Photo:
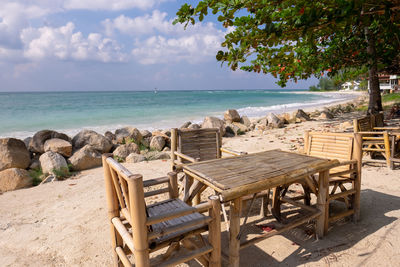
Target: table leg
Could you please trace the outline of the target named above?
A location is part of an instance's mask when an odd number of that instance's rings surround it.
[[[242,202],[240,198],[238,198],[230,202],[230,224],[229,235],[230,233],[229,240],[229,266],[234,267],[239,267],[239,256],[240,244],[240,240],[237,238],[240,231],[240,222],[241,206],[241,202]]]
[[[319,187],[317,199],[317,208],[321,211],[321,215],[319,216],[317,220],[316,231],[318,237],[322,238],[327,232],[329,224],[329,203],[328,199],[329,195],[329,170],[327,170],[319,173]]]

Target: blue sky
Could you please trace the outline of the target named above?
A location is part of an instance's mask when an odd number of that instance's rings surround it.
[[[209,17],[204,21],[184,30],[182,25],[172,25],[175,14],[184,1],[169,0],[23,0],[0,0],[0,91],[48,91],[85,90],[152,90],[156,87],[160,90],[267,89],[279,89],[273,76],[239,71],[232,72],[227,66],[216,61],[215,54],[220,48],[220,44],[228,30],[220,26],[214,17]],[[287,84],[287,89],[306,89],[317,82],[316,78]]]

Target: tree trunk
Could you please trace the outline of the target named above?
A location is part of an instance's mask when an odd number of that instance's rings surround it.
[[[377,60],[375,44],[375,38],[374,34],[370,31],[368,27],[365,27],[365,32],[367,43],[368,43],[367,52],[369,55],[369,98],[368,113],[373,114],[377,113],[383,110],[382,105],[381,96],[377,66]]]

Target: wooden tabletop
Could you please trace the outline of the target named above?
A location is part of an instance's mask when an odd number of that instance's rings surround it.
[[[332,168],[338,165],[338,161],[325,159],[289,152],[278,150],[271,150],[258,153],[226,158],[212,160],[189,164],[183,167],[184,172],[203,183],[211,187],[222,195],[223,199],[227,201],[242,196],[259,192],[265,189],[288,183],[294,182],[302,177]]]

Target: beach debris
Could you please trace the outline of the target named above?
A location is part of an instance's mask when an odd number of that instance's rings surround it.
[[[48,174],[54,173],[54,171],[66,172],[68,169],[67,163],[64,157],[58,153],[52,152],[53,151],[48,151],[41,155],[39,159],[41,167],[43,173],[50,173]]]
[[[69,142],[65,140],[57,138],[47,139],[44,145],[44,150],[45,152],[50,151],[61,154],[62,155],[66,157],[70,157],[72,154],[72,144]]]
[[[128,143],[130,144],[126,144],[118,146],[113,152],[113,156],[116,156],[122,159],[125,159],[129,154],[133,153],[140,154],[139,146],[134,143]]]
[[[72,140],[73,148],[76,150],[81,148],[85,146],[85,145],[89,145],[100,152],[104,153],[108,153],[111,149],[112,148],[112,144],[107,138],[100,134],[94,131],[85,129],[85,130],[80,131],[77,135],[74,136]]]
[[[143,137],[138,129],[133,127],[125,127],[116,130],[115,133],[117,143],[121,144],[130,143],[135,142],[133,143],[139,144]]]
[[[230,110],[225,111],[224,116],[224,120],[229,123],[236,122],[240,122],[240,116],[237,110],[233,109],[228,109]]]
[[[246,116],[242,116],[240,120],[240,123],[245,125],[246,127],[250,127],[251,123],[250,119]]]
[[[72,169],[76,171],[79,171],[88,169],[100,166],[102,165],[101,153],[91,146],[90,145],[86,145],[77,151],[68,159],[70,164],[72,165]]]
[[[56,131],[47,130],[43,130],[36,133],[35,134],[30,141],[29,146],[29,151],[37,153],[44,153],[44,144],[48,139],[57,138],[65,140],[71,143],[71,139],[65,134],[56,132]]]
[[[153,136],[150,143],[150,149],[152,149],[158,151],[162,151],[166,143],[166,139],[162,136]]]
[[[221,136],[224,136],[225,134],[225,125],[224,121],[218,118],[214,117],[205,117],[205,118],[202,124],[202,128],[219,128],[220,130]]]
[[[0,192],[3,192],[10,191],[31,186],[32,184],[32,177],[30,177],[29,173],[27,170],[18,168],[10,168],[0,172]]]
[[[126,162],[129,163],[135,163],[139,162],[146,161],[146,157],[144,155],[133,153],[129,154],[126,158]]]
[[[43,180],[40,184],[41,185],[46,183],[53,182],[58,180],[56,176],[52,174],[49,175],[45,178]]]
[[[24,142],[21,140],[13,138],[2,138],[0,141],[0,171],[10,168],[19,168],[23,169],[27,168],[30,164],[31,159],[30,158],[30,154],[26,147]]]
[[[268,125],[274,128],[282,128],[284,126],[284,122],[277,117],[274,113],[269,113],[267,116]]]
[[[299,109],[293,113],[293,117],[296,118],[296,123],[299,119],[299,123],[300,122],[310,121],[311,120],[308,114],[301,109]]]

